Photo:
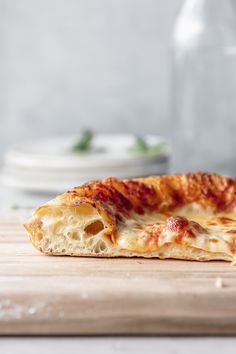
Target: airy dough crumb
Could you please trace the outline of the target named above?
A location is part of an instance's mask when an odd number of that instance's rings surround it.
[[[217,277],[215,281],[215,287],[218,288],[223,288],[224,286],[223,279],[221,277]]]

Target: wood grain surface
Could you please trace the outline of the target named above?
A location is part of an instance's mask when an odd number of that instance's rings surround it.
[[[203,263],[184,261],[132,258],[134,259],[111,259],[79,258],[44,256],[32,247],[22,225],[27,213],[14,211],[10,213],[1,213],[0,221],[0,334],[161,334],[236,334],[236,268],[225,262],[215,262]],[[223,281],[223,288],[216,287],[216,277],[221,277]]]

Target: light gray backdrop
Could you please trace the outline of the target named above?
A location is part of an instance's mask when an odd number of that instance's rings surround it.
[[[77,132],[84,127],[91,127],[100,132],[124,132],[169,134],[168,109],[170,74],[169,48],[174,20],[183,0],[0,0],[0,100],[1,148],[17,140],[45,135]]]

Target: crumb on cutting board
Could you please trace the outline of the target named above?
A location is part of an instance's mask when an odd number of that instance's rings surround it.
[[[222,278],[221,277],[217,277],[215,281],[215,287],[220,289],[224,287],[224,283]]]

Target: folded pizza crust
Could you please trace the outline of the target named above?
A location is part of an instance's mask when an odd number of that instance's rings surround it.
[[[36,210],[31,219],[27,221],[24,225],[34,246],[45,254],[78,256],[123,257],[146,257],[171,258],[202,261],[211,260],[220,260],[233,261],[236,257],[236,180],[215,174],[203,173],[184,174],[152,177],[128,180],[119,180],[115,178],[109,178],[99,182],[91,182],[63,194]]]

